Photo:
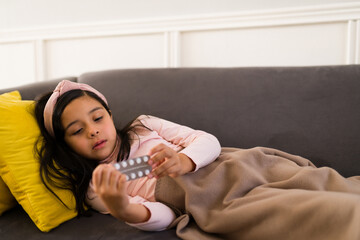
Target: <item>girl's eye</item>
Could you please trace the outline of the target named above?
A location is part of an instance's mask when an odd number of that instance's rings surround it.
[[[102,119],[104,117],[100,116],[102,117],[95,118],[94,121],[98,121]]]
[[[78,129],[80,130],[75,131],[72,135],[76,135],[79,134],[82,130],[82,128]]]

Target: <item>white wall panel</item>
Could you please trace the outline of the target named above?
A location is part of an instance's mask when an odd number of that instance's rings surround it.
[[[163,34],[150,34],[148,35],[123,36],[86,38],[55,40],[46,40],[44,49],[46,62],[46,78],[52,78],[61,77],[65,75],[73,75],[77,76],[84,72],[116,68],[139,68],[164,67],[164,39]]]
[[[7,88],[33,82],[35,81],[35,61],[34,44],[31,42],[20,42],[14,43],[0,44],[0,84],[1,88]]]
[[[118,68],[188,67],[228,67],[251,66],[294,66],[360,64],[360,1],[328,4],[326,0],[317,0],[322,5],[314,5],[285,8],[273,8],[215,14],[197,15],[182,17],[155,18],[119,21],[78,23],[59,25],[54,23],[46,27],[0,30],[0,88],[8,87],[30,82],[73,75],[77,76],[85,72]]]
[[[345,21],[344,23],[314,24],[287,26],[227,30],[215,31],[187,32],[182,34],[181,41],[181,66],[256,66],[265,65],[269,66],[290,65],[294,66],[299,65],[325,65],[346,64],[346,37],[347,25]]]

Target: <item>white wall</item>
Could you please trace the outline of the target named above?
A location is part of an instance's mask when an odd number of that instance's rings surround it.
[[[280,0],[173,0],[137,0],[132,1],[114,0],[79,0],[75,1],[65,0],[61,1],[49,0],[0,0],[0,89],[31,82],[70,75],[78,75],[84,72],[115,68],[170,67],[240,66],[319,65],[358,64],[360,52],[360,1],[322,0],[302,0],[298,1]]]

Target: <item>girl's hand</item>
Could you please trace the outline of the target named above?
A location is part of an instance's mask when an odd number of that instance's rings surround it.
[[[194,170],[196,166],[194,162],[188,157],[185,154],[179,153],[164,144],[160,144],[155,147],[151,149],[149,155],[152,156],[148,163],[152,166],[152,172],[147,176],[150,178],[154,177],[159,178],[168,175],[172,177],[175,177],[183,175],[189,172]]]
[[[111,214],[118,219],[131,223],[138,223],[147,221],[151,215],[150,211],[143,205],[139,204],[130,204],[128,196],[126,192],[126,175],[122,174],[116,170],[114,166],[109,164],[99,164],[94,171],[92,177],[93,184],[95,193],[98,195],[105,204]]]
[[[94,170],[92,178],[94,189],[96,193],[106,205],[111,213],[116,212],[123,210],[127,208],[129,204],[129,200],[126,193],[125,183],[126,181],[126,176],[117,171],[112,165],[108,164],[101,164]]]

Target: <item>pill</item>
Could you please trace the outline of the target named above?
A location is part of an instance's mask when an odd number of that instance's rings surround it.
[[[115,163],[114,165],[115,169],[120,170],[120,164],[119,163]]]

